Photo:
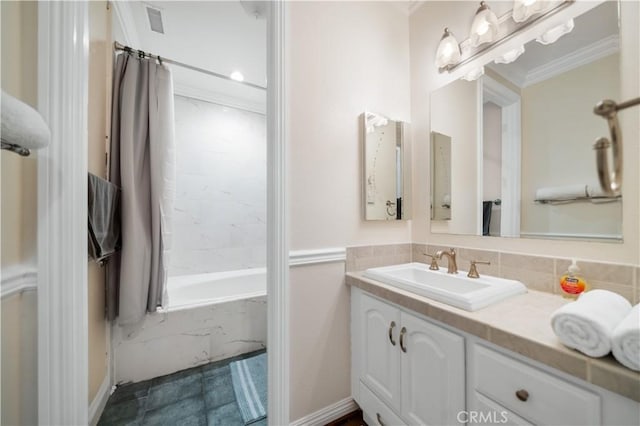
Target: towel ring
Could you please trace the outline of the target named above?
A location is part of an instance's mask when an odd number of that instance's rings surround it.
[[[604,100],[598,103],[594,108],[594,114],[599,115],[606,119],[608,124],[611,136],[611,140],[604,137],[598,139],[593,147],[596,152],[596,159],[598,176],[601,187],[606,194],[618,196],[621,192],[623,165],[622,157],[623,153],[622,146],[622,136],[618,119],[617,112],[626,108],[640,104],[640,98],[636,98],[619,104],[612,100]],[[610,146],[613,157],[613,171],[610,171],[608,149]]]

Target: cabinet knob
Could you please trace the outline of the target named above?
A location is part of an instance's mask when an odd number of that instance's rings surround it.
[[[396,344],[396,343],[393,339],[393,329],[395,328],[396,324],[393,320],[390,324],[388,332],[389,339],[392,345],[395,346]]]
[[[385,424],[382,420],[381,416],[378,412],[377,414],[376,412],[377,420],[380,426],[385,426]]]
[[[528,400],[529,396],[529,392],[523,389],[521,389],[517,391],[516,390],[515,394],[518,399],[523,402]]]
[[[404,337],[407,331],[405,327],[402,327],[400,334],[400,347],[402,351],[406,353],[407,351],[407,350],[404,344]]]

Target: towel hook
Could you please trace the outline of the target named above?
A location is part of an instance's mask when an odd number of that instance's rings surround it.
[[[594,108],[594,114],[599,115],[607,120],[611,136],[611,140],[604,137],[598,139],[593,147],[596,152],[596,159],[598,175],[601,187],[606,194],[611,195],[620,195],[622,183],[623,162],[622,157],[623,153],[622,148],[622,136],[618,119],[617,112],[623,109],[640,104],[640,98],[636,98],[619,104],[612,100],[604,100],[599,102]],[[610,171],[608,149],[611,146],[613,158],[613,171]]]

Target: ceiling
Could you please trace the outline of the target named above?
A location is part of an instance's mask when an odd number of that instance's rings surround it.
[[[260,2],[240,1],[133,1],[129,2],[116,2],[116,13],[122,25],[122,37],[129,40],[118,40],[119,31],[115,31],[116,40],[138,49],[228,76],[235,71],[240,71],[244,76],[245,81],[266,87],[266,18],[254,16],[253,12]],[[267,92],[177,66],[171,65],[176,92],[264,113]],[[152,31],[147,12],[147,6],[159,10],[162,16],[164,34]]]
[[[576,67],[618,51],[618,4],[614,1],[607,1],[574,19],[575,26],[572,32],[562,37],[554,43],[549,45],[543,45],[535,41],[531,41],[525,45],[525,52],[516,61],[509,64],[489,64],[489,68],[521,87],[540,81],[535,76],[544,74],[547,78],[553,75],[553,67],[560,72],[568,71],[571,66],[567,61],[572,61]]]

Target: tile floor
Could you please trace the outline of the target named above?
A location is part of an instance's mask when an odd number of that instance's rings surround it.
[[[243,426],[233,389],[229,363],[236,360],[250,357],[265,352],[261,350],[156,378],[142,382],[119,386],[109,399],[98,424],[100,426],[148,425],[193,426]],[[265,419],[251,425],[254,426],[267,426],[267,420]]]

